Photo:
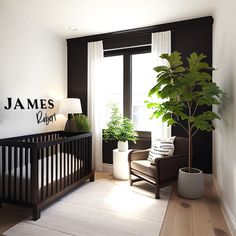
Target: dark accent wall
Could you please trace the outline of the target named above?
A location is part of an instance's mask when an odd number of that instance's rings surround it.
[[[207,56],[206,61],[212,66],[212,24],[204,24],[200,25],[186,29],[180,29],[172,32],[172,51],[181,51],[183,58],[187,57],[194,51],[198,53],[203,53]],[[194,136],[193,141],[193,166],[202,169],[206,173],[212,173],[212,132],[204,132],[198,131],[198,133]],[[186,134],[181,127],[177,126],[172,126],[172,135],[177,135],[186,136]],[[210,109],[207,107],[203,106],[198,109],[198,113]]]
[[[81,41],[77,41],[68,43],[67,51],[68,55],[67,64],[68,62],[68,97],[73,98],[80,98],[81,100],[81,104],[83,113],[87,115],[87,42],[82,40]]]
[[[151,43],[151,33],[156,32],[171,30],[172,34],[172,51],[177,50],[181,52],[184,57],[189,56],[190,53],[194,51],[198,53],[203,53],[207,55],[208,64],[212,65],[212,30],[213,18],[210,16],[195,19],[176,22],[135,29],[104,34],[90,36],[78,38],[70,39],[67,40],[68,50],[68,97],[77,97],[81,98],[83,111],[86,115],[87,111],[87,43],[94,41],[103,40],[103,45],[105,50],[109,49],[133,46],[142,45],[147,45]],[[194,137],[193,144],[194,151],[193,160],[193,166],[201,169],[206,173],[212,173],[212,133],[200,132]],[[172,135],[181,136],[187,136],[179,126],[173,126],[172,131]],[[111,160],[104,160],[104,162],[111,163]]]

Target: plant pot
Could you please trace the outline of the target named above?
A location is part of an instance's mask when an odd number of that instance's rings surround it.
[[[124,141],[118,141],[118,151],[123,152],[129,151],[128,150],[128,141],[122,142]]]
[[[194,168],[192,168],[193,173],[189,173],[187,167],[184,167],[179,169],[178,182],[178,192],[180,196],[185,198],[192,199],[196,199],[202,197],[204,193],[204,186],[203,173],[201,170]]]

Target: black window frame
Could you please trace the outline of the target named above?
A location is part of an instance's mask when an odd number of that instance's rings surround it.
[[[132,55],[150,53],[151,51],[151,45],[143,45],[145,46],[140,46],[128,48],[118,49],[114,49],[104,50],[104,57],[108,57],[115,56],[123,55],[123,106],[124,116],[128,117],[128,118],[132,119]]]

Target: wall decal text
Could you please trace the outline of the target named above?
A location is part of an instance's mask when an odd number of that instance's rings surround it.
[[[7,98],[7,105],[3,108],[7,110],[12,109],[52,109],[54,108],[54,104],[52,99],[36,99],[30,100],[32,99],[26,99],[25,103],[24,101],[23,103],[18,97],[14,102],[12,98]]]
[[[8,96],[6,105],[4,107],[5,110],[34,110],[32,109],[40,110],[36,114],[36,119],[38,124],[43,123],[44,123],[47,125],[51,122],[57,121],[56,120],[56,114],[55,112],[51,115],[46,114],[48,113],[43,114],[43,113],[41,110],[50,110],[54,109],[54,101],[51,99],[29,99],[29,98],[22,100],[24,99],[16,98],[14,99]]]
[[[40,112],[36,113],[37,122],[38,124],[43,122],[47,125],[51,122],[57,121],[56,120],[56,114],[54,111],[54,114],[48,116],[47,114],[47,112],[43,118],[43,113],[42,111],[38,111]]]

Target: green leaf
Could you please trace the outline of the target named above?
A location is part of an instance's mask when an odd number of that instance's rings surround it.
[[[149,91],[148,96],[151,97],[154,93],[158,92],[159,87],[160,86],[156,85]]]
[[[220,118],[218,115],[210,110],[212,105],[220,104],[224,95],[225,95],[216,83],[212,82],[212,78],[211,73],[214,69],[205,61],[206,57],[204,54],[198,54],[194,52],[187,58],[188,63],[187,66],[183,66],[183,61],[180,53],[175,51],[171,55],[163,54],[159,57],[167,61],[166,66],[158,66],[154,68],[157,73],[155,86],[148,92],[152,99],[158,98],[158,102],[154,101],[150,101],[146,103],[147,107],[153,110],[152,118],[157,118],[162,117],[162,121],[166,122],[171,126],[183,121],[190,122],[192,126],[201,130],[210,131],[214,128],[213,121]],[[206,111],[202,112],[198,107],[203,105],[208,107],[210,111]],[[194,111],[196,107],[197,112]]]
[[[119,109],[117,104],[112,104],[111,107],[111,115],[110,120],[107,124],[107,128],[103,130],[103,136],[105,140],[106,141],[111,140],[128,141],[126,140],[136,142],[137,138],[137,135],[135,131],[134,130],[134,125],[132,121],[126,117],[124,117],[120,114]]]

